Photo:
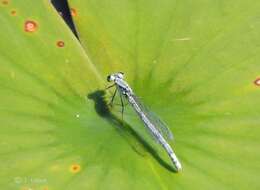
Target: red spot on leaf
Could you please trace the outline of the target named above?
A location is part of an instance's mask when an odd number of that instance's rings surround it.
[[[16,10],[12,10],[11,13],[11,15],[15,16],[17,13],[17,11]]]
[[[58,47],[64,47],[65,45],[66,44],[62,41],[57,41],[57,43],[56,43]]]
[[[9,4],[9,1],[7,0],[2,0],[2,4],[5,5]]]
[[[72,173],[76,173],[80,171],[81,170],[81,166],[78,164],[74,164],[70,166],[70,170]]]
[[[70,9],[71,15],[72,16],[74,17],[77,16],[77,12],[76,9],[72,8]]]
[[[254,81],[255,85],[260,86],[260,77],[258,78]]]
[[[29,20],[25,22],[24,26],[24,30],[27,32],[35,32],[37,30],[38,26],[36,22],[31,20]]]

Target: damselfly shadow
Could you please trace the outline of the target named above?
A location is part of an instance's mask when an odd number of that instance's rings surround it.
[[[141,156],[147,156],[147,153],[153,156],[153,158],[157,160],[158,163],[168,170],[172,172],[176,172],[176,170],[162,158],[154,148],[127,123],[113,113],[111,111],[110,106],[107,100],[107,93],[103,90],[98,90],[89,94],[88,93],[88,98],[94,101],[95,109],[98,115],[103,118],[112,125],[131,147],[135,152]]]

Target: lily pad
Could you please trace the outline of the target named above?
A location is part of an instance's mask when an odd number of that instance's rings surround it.
[[[103,85],[95,69],[79,43],[62,19],[52,6],[49,1],[26,1],[0,1],[0,20],[1,24],[0,39],[0,97],[1,101],[0,108],[0,120],[1,124],[0,131],[0,183],[2,189],[39,189],[43,190],[50,189],[60,189],[68,184],[77,173],[84,168],[85,160],[78,154],[79,146],[85,149],[89,138],[85,138],[91,122],[91,116],[95,112],[91,101],[87,101],[87,94]],[[99,128],[91,129],[92,133]],[[83,154],[88,154],[86,149]]]
[[[1,35],[0,42],[0,100],[0,122],[0,184],[3,189],[41,190],[62,189],[212,189],[259,189],[258,171],[260,165],[259,156],[259,93],[259,32],[260,28],[258,14],[260,3],[249,1],[185,1],[181,2],[166,0],[160,1],[87,1],[71,0],[70,4],[80,41],[78,41],[48,1],[14,1],[2,0],[0,6]],[[106,75],[116,71],[124,71],[128,82],[143,101],[168,124],[175,136],[175,141],[171,143],[183,165],[183,172],[175,173],[169,159],[160,147],[149,137],[142,124],[128,106],[122,123],[116,107],[110,113],[104,88]]]
[[[70,0],[70,5],[80,40],[89,56],[102,76],[118,71],[123,71],[126,75],[127,80],[135,91],[149,107],[169,125],[175,136],[175,142],[173,146],[183,165],[183,173],[177,174],[169,171],[157,160],[150,154],[144,157],[146,163],[140,164],[137,160],[123,160],[115,165],[111,165],[108,173],[102,177],[102,187],[111,185],[112,181],[118,181],[113,188],[125,189],[145,189],[147,184],[151,184],[150,189],[258,189],[260,185],[258,179],[259,161],[259,119],[260,101],[259,72],[260,68],[259,59],[260,40],[259,35],[260,30],[259,13],[260,3],[253,1],[203,1],[174,1],[170,0],[156,1],[91,1]],[[141,132],[142,127],[132,116],[124,118],[137,133],[145,136],[145,131]],[[115,175],[112,171],[116,167],[125,174]],[[125,154],[138,154],[139,151]],[[121,181],[126,185],[121,188]],[[112,155],[113,160],[118,155]],[[145,168],[145,173],[139,171]]]

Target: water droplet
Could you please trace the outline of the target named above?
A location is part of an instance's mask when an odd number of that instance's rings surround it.
[[[258,78],[254,81],[255,85],[260,86],[260,78]]]
[[[56,43],[58,47],[64,47],[65,43],[62,41],[57,41],[57,43]]]
[[[60,16],[63,16],[63,13],[62,12],[58,12]]]
[[[77,14],[76,9],[72,8],[70,10],[72,18],[73,17],[77,16]]]
[[[73,164],[70,166],[70,170],[72,173],[76,173],[80,171],[81,169],[80,165],[78,164]]]
[[[36,22],[31,20],[29,20],[25,22],[24,27],[25,31],[28,32],[35,32],[37,30],[37,26],[38,27]]]
[[[81,116],[78,114],[76,114],[76,117],[79,118]]]

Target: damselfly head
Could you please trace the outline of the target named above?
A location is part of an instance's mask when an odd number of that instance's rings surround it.
[[[115,73],[107,76],[107,81],[110,82],[115,81],[116,77],[117,78],[123,79],[124,77],[124,73],[122,72],[117,72],[119,73]]]
[[[107,77],[107,81],[110,82],[114,81],[115,80],[115,76],[112,74],[113,75],[108,75]]]

